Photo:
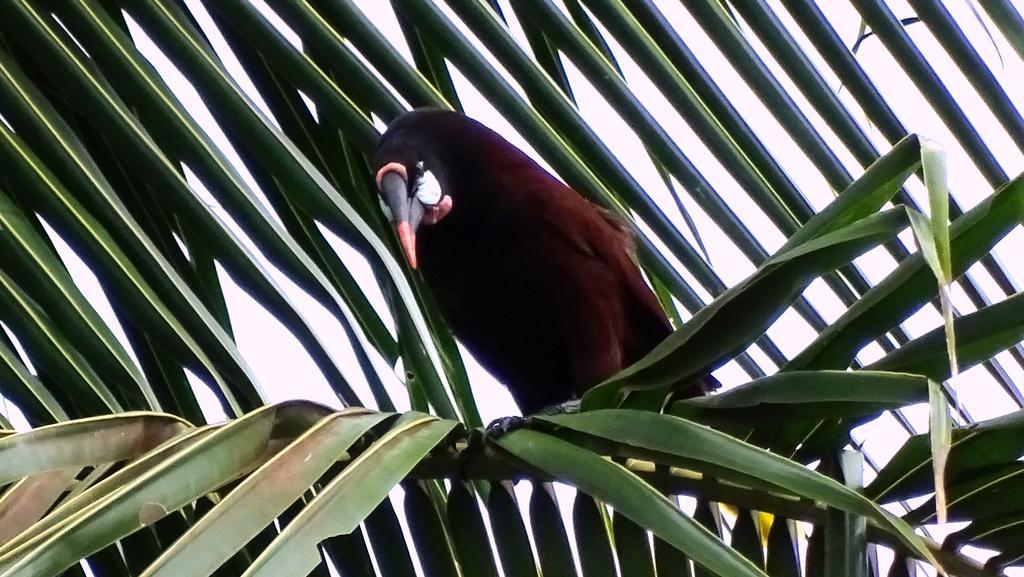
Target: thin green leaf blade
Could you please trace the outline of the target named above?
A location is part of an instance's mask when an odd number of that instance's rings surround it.
[[[460,566],[467,575],[477,575],[481,577],[498,577],[497,566],[492,552],[478,501],[469,486],[462,482],[453,482],[448,498],[447,514],[455,548]]]
[[[805,497],[816,499],[847,512],[867,517],[894,534],[924,558],[938,566],[931,552],[906,524],[861,495],[837,482],[793,462],[708,428],[672,416],[629,410],[604,410],[574,415],[548,416],[534,417],[539,420],[601,438],[623,447],[637,447],[667,455],[674,455],[709,464],[750,477],[757,478]]]
[[[681,512],[675,505],[649,485],[621,466],[559,439],[532,430],[519,430],[502,437],[496,441],[499,446],[519,458],[563,481],[575,485],[581,490],[607,503],[639,525],[648,529],[686,553],[697,562],[721,575],[735,576],[764,577],[764,573],[705,529]]]
[[[357,457],[336,477],[323,490],[261,554],[245,572],[244,577],[310,572],[320,561],[316,546],[322,539],[332,535],[350,532],[386,497],[388,493],[412,468],[415,464],[456,426],[456,422],[439,420],[433,417],[420,416],[397,425]]]
[[[524,521],[520,512],[514,488],[510,482],[493,483],[487,497],[487,507],[496,546],[505,576],[513,577],[537,577],[537,565],[529,541]]]
[[[952,442],[952,422],[948,402],[941,386],[933,381],[929,381],[929,433],[933,467],[937,511],[939,523],[946,523],[947,496],[946,485],[946,465]]]
[[[602,510],[603,505],[582,491],[578,491],[573,506],[573,526],[583,577],[615,577],[616,573],[611,535],[606,526],[606,517]]]
[[[160,443],[186,430],[190,425],[177,417],[152,413],[124,413],[78,420],[65,424],[56,424],[0,438],[0,461],[5,463],[0,479],[0,485],[41,472],[73,466],[83,467],[134,458]]]
[[[612,530],[621,574],[640,577],[654,577],[655,573],[654,563],[650,541],[646,530],[639,526],[624,515],[616,512],[612,518]]]
[[[587,392],[583,398],[583,409],[610,408],[622,390],[639,390],[692,384],[718,365],[743,350],[761,334],[782,311],[815,277],[845,262],[871,247],[892,237],[906,226],[906,213],[900,208],[864,218],[848,226],[811,239],[768,260],[751,276],[716,299],[639,361]]]
[[[546,577],[576,577],[577,573],[554,486],[549,483],[534,483],[529,506],[530,524],[538,554],[538,559],[542,574]]]
[[[141,574],[146,577],[167,577],[213,571],[297,499],[365,432],[389,416],[382,413],[367,414],[361,410],[333,414],[323,419],[255,471],[188,530],[183,537],[170,547]]]

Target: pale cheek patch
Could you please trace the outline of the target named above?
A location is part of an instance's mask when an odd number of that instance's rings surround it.
[[[436,205],[441,201],[442,197],[441,185],[435,176],[429,171],[423,171],[417,180],[415,191],[416,198],[423,204],[427,206],[432,206]]]

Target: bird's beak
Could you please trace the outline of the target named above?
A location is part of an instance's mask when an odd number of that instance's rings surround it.
[[[416,246],[416,232],[422,220],[424,213],[424,208],[421,202],[414,197],[410,197],[407,192],[407,185],[403,177],[396,171],[389,171],[380,178],[380,191],[392,214],[392,221],[395,226],[403,250],[410,265],[413,269],[417,269]]]

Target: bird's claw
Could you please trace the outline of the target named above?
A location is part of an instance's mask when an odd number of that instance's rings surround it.
[[[490,440],[495,440],[515,430],[525,427],[530,422],[528,418],[517,416],[507,416],[493,420],[486,428],[485,433],[485,437]]]
[[[529,425],[532,419],[532,416],[511,416],[501,417],[494,420],[485,428],[483,435],[484,439],[493,441],[511,432]],[[571,400],[571,401],[542,408],[532,415],[545,416],[550,416],[564,414],[578,413],[580,406],[580,400]]]
[[[581,401],[577,399],[566,401],[566,402],[549,406],[542,409],[536,413],[537,415],[550,416],[569,414],[575,414],[580,412]]]

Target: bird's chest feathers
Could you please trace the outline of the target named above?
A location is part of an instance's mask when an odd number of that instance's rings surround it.
[[[536,244],[528,231],[516,226],[478,222],[470,226],[459,226],[455,223],[442,222],[438,225],[422,232],[420,242],[423,272],[431,286],[442,286],[456,288],[452,285],[478,285],[489,280],[506,280],[538,265],[537,259],[545,260],[545,256],[536,249]]]
[[[433,230],[425,231],[421,243],[421,269],[432,291],[454,328],[468,324],[492,321],[496,323],[516,322],[524,316],[537,316],[557,307],[574,289],[570,271],[561,266],[564,257],[561,253],[562,247],[548,245],[536,228],[517,223],[513,226],[473,226],[460,230],[454,226],[447,230],[442,222]]]

